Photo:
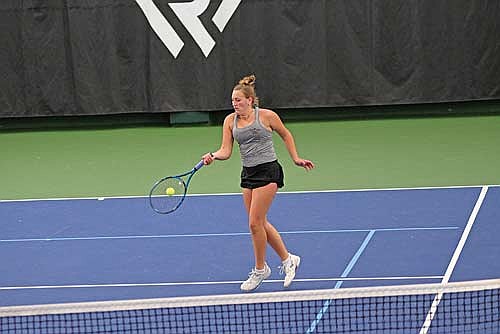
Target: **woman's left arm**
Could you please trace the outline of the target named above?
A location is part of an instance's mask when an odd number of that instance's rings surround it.
[[[266,110],[266,119],[269,126],[272,130],[277,132],[282,139],[288,151],[290,156],[296,165],[303,167],[307,170],[310,170],[314,168],[313,162],[309,160],[300,158],[297,151],[295,142],[294,138],[292,134],[285,126],[278,115],[274,111]]]

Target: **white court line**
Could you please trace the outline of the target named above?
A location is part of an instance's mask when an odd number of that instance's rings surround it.
[[[303,191],[288,191],[278,192],[277,195],[297,194],[320,193],[333,193],[356,192],[394,191],[419,190],[428,190],[451,189],[461,189],[490,187],[500,187],[500,185],[490,184],[492,185],[467,185],[459,186],[455,185],[449,186],[432,186],[410,187],[379,188],[344,189],[321,190]],[[101,196],[79,197],[43,198],[19,199],[0,199],[0,203],[7,202],[19,202],[42,201],[58,201],[81,200],[99,200],[122,199],[147,198],[149,197],[146,195],[132,195],[128,196]],[[194,194],[188,193],[187,196],[190,197],[217,196],[230,196],[241,195],[241,193],[218,193]]]
[[[98,284],[84,284],[62,285],[15,286],[10,286],[0,287],[0,291],[16,290],[57,289],[95,288],[110,288],[133,287],[152,287],[165,286],[172,287],[199,285],[219,285],[240,284],[244,281],[203,281],[201,282],[169,282],[147,283],[120,283]],[[434,276],[405,276],[383,277],[344,277],[322,278],[300,279],[294,279],[294,282],[319,282],[342,281],[370,281],[405,280],[417,280],[440,279],[444,277],[436,275]],[[283,280],[265,280],[264,283],[283,283]]]
[[[441,283],[444,284],[448,283],[452,273],[454,269],[475,221],[478,213],[488,190],[488,186],[484,186],[477,200],[473,210],[469,218],[460,240],[451,259]],[[430,329],[431,323],[436,313],[439,304],[444,293],[440,292],[435,297],[428,313],[425,321],[419,333],[422,334],[426,334]]]
[[[31,238],[5,239],[0,239],[0,243],[29,242],[44,242],[67,241],[121,240],[150,239],[183,238],[214,237],[239,236],[246,236],[251,234],[248,232],[230,232],[226,233],[216,233],[194,234],[183,234],[161,235],[134,235],[112,236],[100,236],[78,237]],[[292,234],[317,234],[340,233],[363,233],[372,231],[381,232],[414,231],[456,230],[460,228],[456,226],[444,226],[442,227],[419,227],[366,229],[325,230],[315,230],[293,231],[283,231],[279,233],[283,235]]]

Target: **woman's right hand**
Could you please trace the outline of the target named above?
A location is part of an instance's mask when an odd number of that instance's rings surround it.
[[[213,153],[209,152],[205,154],[202,157],[203,160],[205,165],[210,165],[215,159]]]

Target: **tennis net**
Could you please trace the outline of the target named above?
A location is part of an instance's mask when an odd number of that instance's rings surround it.
[[[500,333],[500,279],[442,284],[427,284],[321,290],[310,290],[244,294],[121,301],[2,307],[0,309],[0,333],[32,333],[41,334],[64,333],[258,333],[417,333]]]

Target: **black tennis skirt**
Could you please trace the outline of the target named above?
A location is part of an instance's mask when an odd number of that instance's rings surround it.
[[[276,160],[271,162],[265,163],[256,166],[250,167],[243,167],[241,174],[241,181],[240,186],[243,188],[253,189],[261,187],[266,185],[270,183],[276,183],[279,189],[284,186],[284,175],[282,167]]]

